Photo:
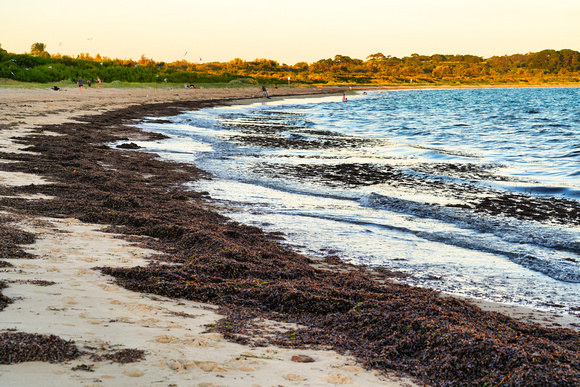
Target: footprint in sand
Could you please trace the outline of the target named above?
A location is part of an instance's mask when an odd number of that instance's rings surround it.
[[[323,378],[329,383],[338,385],[345,384],[352,384],[352,380],[349,378],[339,373],[334,373]]]
[[[198,367],[205,372],[227,372],[228,370],[217,363],[212,361],[194,361],[193,364],[194,364]]]
[[[143,372],[138,369],[134,367],[130,367],[122,371],[124,375],[131,377],[142,377],[144,374],[144,372]]]
[[[180,341],[177,337],[168,335],[161,335],[163,336],[158,336],[154,338],[154,341],[158,343],[166,344],[175,343],[179,343]]]
[[[304,381],[307,379],[301,375],[300,375],[293,373],[289,373],[291,374],[284,375],[283,378],[289,381],[300,382],[300,381]]]
[[[62,300],[63,303],[67,305],[76,305],[79,303],[74,299],[76,298],[70,297],[64,297]]]
[[[20,265],[20,268],[23,269],[39,269],[40,267],[40,266],[32,264],[24,264]]]

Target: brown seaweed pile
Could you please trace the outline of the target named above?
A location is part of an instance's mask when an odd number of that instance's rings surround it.
[[[2,311],[8,305],[14,302],[13,301],[11,298],[7,297],[3,294],[2,293],[2,289],[4,289],[8,286],[5,281],[0,281],[0,311]]]
[[[111,349],[103,350],[90,349],[81,351],[73,341],[67,341],[55,335],[49,335],[33,334],[21,332],[2,332],[0,335],[0,364],[12,364],[33,361],[40,361],[54,363],[64,362],[76,359],[87,355],[91,360],[99,362],[107,361],[121,363],[136,362],[145,358],[145,352],[141,350],[128,348],[120,350]]]
[[[41,361],[53,363],[68,361],[79,357],[83,354],[72,341],[66,341],[54,335],[43,335],[18,332],[5,332],[0,334],[0,364],[8,364],[25,362],[30,361]]]
[[[127,349],[118,350],[103,354],[93,354],[90,356],[91,360],[99,362],[103,361],[107,361],[124,364],[134,362],[145,359],[145,351],[136,349],[131,349],[127,348]]]
[[[82,122],[45,127],[63,136],[38,135],[21,140],[36,154],[0,155],[19,162],[0,165],[2,169],[43,174],[53,180],[52,184],[17,188],[24,192],[51,195],[56,199],[31,201],[12,198],[0,199],[3,209],[50,216],[76,217],[84,221],[111,225],[110,231],[141,236],[141,243],[165,253],[146,267],[122,268],[101,268],[102,272],[114,276],[120,284],[132,290],[217,304],[227,317],[213,328],[235,341],[264,345],[269,343],[294,347],[330,348],[355,356],[365,367],[385,371],[394,370],[433,386],[577,386],[580,379],[579,333],[568,329],[549,329],[515,320],[497,313],[485,312],[465,301],[442,297],[433,291],[390,282],[391,273],[329,262],[336,270],[316,269],[310,259],[291,251],[274,238],[257,228],[237,224],[208,209],[203,199],[207,194],[187,191],[179,185],[205,175],[192,166],[160,161],[152,155],[130,150],[112,149],[104,144],[119,140],[130,141],[137,136],[149,136],[123,124],[141,116],[163,116],[206,105],[180,103],[136,106],[99,116],[86,117]],[[300,324],[301,328],[258,337],[261,318]]]
[[[0,258],[32,258],[32,255],[24,251],[20,246],[26,244],[30,244],[34,243],[36,239],[34,235],[9,225],[9,223],[13,221],[13,219],[7,216],[0,215]]]

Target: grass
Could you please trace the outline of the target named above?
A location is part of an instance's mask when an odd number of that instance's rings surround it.
[[[102,83],[102,88],[131,89],[184,89],[184,83],[163,83],[130,82],[115,81],[108,83]],[[38,89],[51,88],[55,85],[62,87],[67,87],[72,88],[77,86],[76,83],[66,80],[50,83],[23,82],[5,78],[0,78],[0,88],[17,88]],[[223,89],[238,89],[250,87],[257,87],[261,86],[257,84],[239,83],[200,83],[195,86],[199,88],[214,89],[220,88]],[[301,87],[302,85],[293,84],[289,86],[285,84],[279,84],[278,87]],[[92,88],[97,88],[96,82],[93,82]],[[84,86],[87,86],[86,81]]]
[[[538,86],[580,86],[580,83],[570,82],[523,82],[519,81],[507,82],[495,82],[481,83],[459,82],[455,80],[431,82],[396,83],[388,82],[381,84],[376,83],[364,84],[353,84],[342,82],[334,82],[323,84],[301,84],[293,83],[289,85],[283,82],[277,84],[279,88],[320,87],[328,86],[359,87],[402,87],[449,86],[525,86],[533,87]],[[112,82],[102,84],[102,88],[131,89],[184,89],[184,83],[167,83],[163,82],[159,83],[149,82],[124,82],[116,80]],[[5,78],[0,78],[0,88],[16,88],[39,89],[51,88],[55,86],[72,88],[77,86],[76,83],[66,80],[50,83],[23,82]],[[250,87],[260,88],[260,84],[251,84],[244,82],[230,82],[228,83],[201,83],[195,84],[197,88],[214,89],[238,89]],[[92,87],[96,88],[96,82],[94,82]],[[271,83],[266,86],[272,87]]]

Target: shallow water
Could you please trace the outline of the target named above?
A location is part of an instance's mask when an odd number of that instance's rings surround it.
[[[343,104],[338,96],[201,110],[170,118],[145,120],[140,127],[172,136],[169,140],[138,144],[171,160],[193,163],[215,175],[214,180],[192,183],[193,189],[209,191],[212,197],[245,209],[226,214],[237,221],[260,226],[267,231],[284,231],[289,244],[306,253],[337,255],[349,262],[399,270],[409,274],[402,281],[459,295],[575,313],[580,310],[580,96],[580,88],[545,88],[533,89],[416,90],[369,93],[352,97]]]

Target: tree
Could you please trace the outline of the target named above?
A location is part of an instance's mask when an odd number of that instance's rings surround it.
[[[441,54],[435,54],[431,56],[431,59],[435,62],[443,62],[447,60],[446,56]]]
[[[437,66],[433,71],[432,69],[432,75],[437,78],[440,78],[453,75],[453,68],[450,66],[445,65],[441,66]]]
[[[366,59],[369,61],[383,61],[387,60],[387,57],[383,54],[379,52],[379,53],[369,55]]]
[[[340,55],[335,55],[334,59],[334,63],[335,62],[346,64],[353,63],[353,59],[348,56]]]
[[[37,42],[37,43],[32,44],[31,49],[31,54],[38,56],[45,57],[49,56],[47,52],[45,51],[46,47],[47,46],[43,43],[41,43]]]
[[[226,63],[226,67],[231,70],[240,69],[247,69],[248,65],[249,64],[245,61],[239,58],[234,58],[236,59],[231,60]]]
[[[252,63],[252,65],[257,67],[258,69],[267,70],[274,70],[278,68],[279,67],[279,63],[273,60],[269,59],[259,58],[261,59],[255,59]]]
[[[299,71],[307,71],[309,66],[308,63],[304,62],[299,62],[292,66],[293,71],[294,70]]]

